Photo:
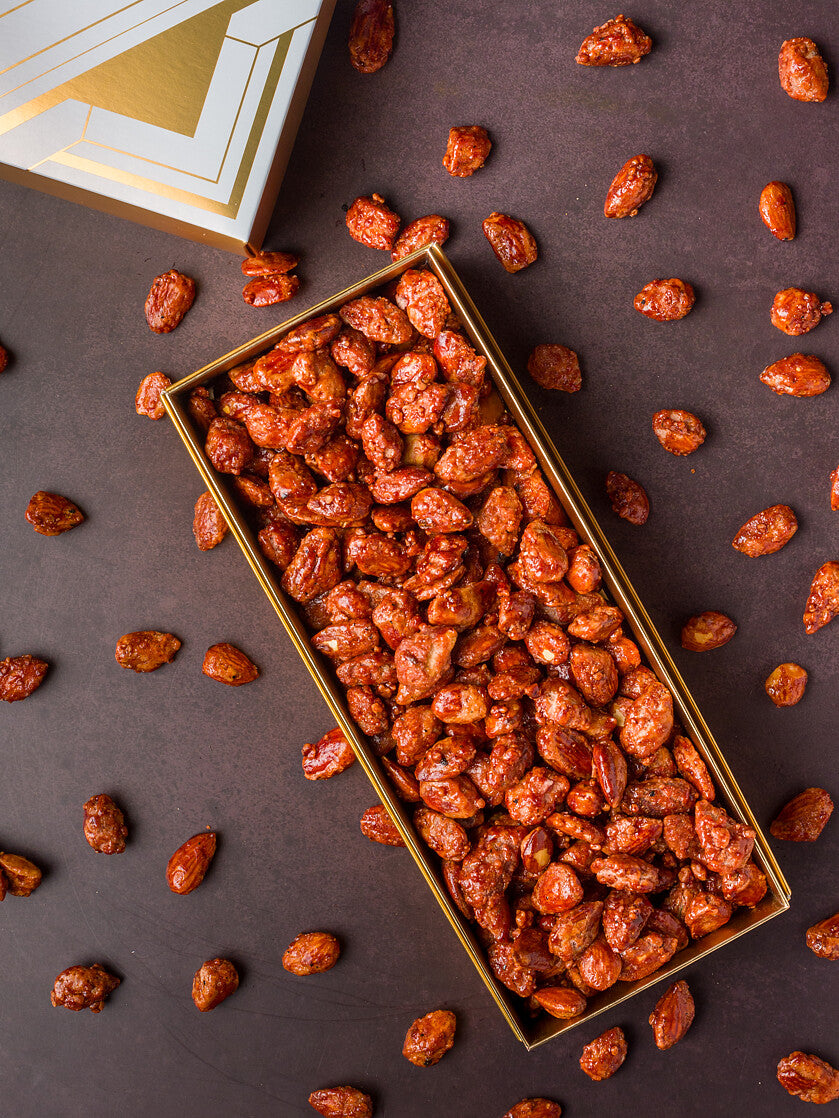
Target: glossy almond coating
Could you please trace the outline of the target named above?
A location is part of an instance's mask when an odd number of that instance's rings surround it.
[[[813,578],[803,617],[806,633],[812,634],[830,622],[839,612],[839,562],[829,561],[820,567]]]
[[[391,255],[394,262],[421,248],[434,244],[443,245],[449,238],[449,222],[446,218],[436,214],[432,214],[416,219],[404,227],[399,234],[393,246]]]
[[[609,1078],[621,1067],[627,1056],[628,1048],[623,1030],[619,1027],[613,1027],[605,1032],[585,1046],[579,1061],[581,1068],[589,1078],[597,1082]]]
[[[84,836],[89,845],[98,852],[110,855],[124,852],[128,832],[122,811],[109,795],[101,794],[92,797],[86,801],[83,807],[84,815]]]
[[[357,330],[372,341],[392,345],[401,345],[411,340],[413,330],[404,311],[386,299],[363,296],[341,307],[341,318],[350,326]]]
[[[788,802],[770,825],[770,833],[775,838],[787,841],[800,842],[813,842],[817,840],[832,814],[834,805],[829,793],[821,788],[807,788]]]
[[[538,250],[535,238],[523,222],[506,214],[493,212],[482,223],[483,232],[498,259],[509,273],[515,273],[530,265],[537,259]]]
[[[346,226],[353,239],[369,247],[392,251],[401,223],[400,217],[386,205],[384,198],[375,192],[372,196],[359,196],[350,206],[346,215]]]
[[[839,912],[815,924],[808,929],[806,935],[807,946],[820,958],[831,960],[839,960]]]
[[[453,1046],[456,1027],[456,1018],[453,1012],[445,1010],[436,1010],[429,1013],[413,1022],[406,1035],[403,1047],[403,1056],[417,1067],[427,1067],[435,1065]]]
[[[248,277],[267,276],[286,273],[293,270],[297,265],[299,261],[297,256],[290,253],[278,251],[265,251],[246,257],[241,264],[242,274]]]
[[[674,321],[684,318],[692,309],[695,299],[694,290],[690,284],[678,278],[654,280],[644,286],[634,299],[634,307],[644,316],[660,322]]]
[[[298,291],[300,283],[299,276],[287,274],[271,274],[258,276],[252,279],[244,286],[242,294],[246,304],[256,307],[273,306],[290,300]]]
[[[189,839],[176,850],[169,860],[166,872],[167,883],[172,892],[182,895],[189,894],[197,888],[203,880],[216,851],[216,834],[212,832],[202,832]]]
[[[194,976],[192,987],[192,1000],[201,1013],[210,1011],[235,992],[239,985],[239,974],[232,961],[222,958],[214,958],[203,963]]]
[[[832,511],[839,511],[839,465],[830,473],[830,506]]]
[[[11,702],[21,701],[29,696],[40,686],[49,667],[48,663],[30,655],[26,654],[15,657],[8,657],[0,662],[0,701]]]
[[[764,369],[760,377],[761,381],[779,395],[789,395],[797,397],[810,397],[822,394],[830,387],[831,377],[824,363],[816,356],[796,353],[771,364]]]
[[[684,980],[679,980],[669,986],[665,993],[661,996],[649,1018],[649,1023],[652,1027],[656,1046],[661,1050],[667,1050],[682,1039],[693,1022],[695,1010],[694,1001],[687,984]]]
[[[116,644],[115,657],[121,667],[143,673],[156,670],[173,659],[181,645],[180,640],[172,634],[159,631],[136,631],[122,636]]]
[[[765,894],[768,882],[750,860],[755,835],[720,808],[705,760],[679,727],[673,698],[643,659],[622,611],[601,596],[601,556],[572,528],[523,434],[511,424],[489,382],[486,359],[463,333],[441,285],[425,276],[421,260],[386,287],[294,329],[273,350],[236,370],[218,386],[218,411],[245,429],[242,451],[253,456],[237,475],[236,494],[270,559],[283,569],[282,587],[297,601],[312,644],[344,686],[348,712],[382,761],[383,774],[409,812],[458,909],[479,931],[493,975],[535,1012],[577,1017],[595,992],[652,974],[695,936],[706,936],[739,906],[754,906]],[[351,754],[335,730],[305,750],[306,775],[318,780],[341,770]],[[373,841],[401,846],[403,840],[382,804],[364,814],[363,831]]]
[[[226,641],[212,646],[206,652],[202,666],[202,672],[210,678],[231,686],[240,686],[255,680],[259,674],[258,667],[239,649]]]
[[[814,41],[806,36],[787,40],[782,44],[778,60],[779,79],[782,88],[793,99],[805,102],[823,102],[827,95],[829,83],[826,65]]]
[[[363,834],[370,840],[379,844],[400,847],[404,847],[405,843],[384,805],[377,805],[366,810],[361,816],[360,827]]]
[[[18,897],[27,897],[38,888],[42,880],[42,872],[33,862],[22,856],[5,852],[0,852],[0,869],[4,877],[6,887],[10,895]]]
[[[651,198],[657,181],[657,172],[651,158],[647,155],[641,154],[629,159],[616,175],[609,188],[604,205],[604,213],[606,217],[616,219],[636,216],[640,207]]]
[[[774,298],[770,314],[772,324],[784,333],[791,336],[798,336],[807,333],[820,323],[822,318],[833,313],[833,308],[831,302],[822,302],[817,294],[798,288],[787,288],[777,293]]]
[[[298,934],[283,954],[282,963],[284,969],[298,976],[307,976],[324,972],[332,968],[337,962],[340,956],[340,944],[335,936],[326,932],[311,932]]]
[[[807,671],[797,663],[787,662],[781,664],[772,671],[765,681],[765,690],[776,706],[781,707],[792,706],[798,703],[803,697],[807,683],[808,675]]]
[[[646,492],[641,485],[626,474],[610,470],[606,478],[606,492],[615,513],[620,517],[635,525],[641,525],[647,522],[650,506]]]
[[[159,334],[168,333],[176,328],[192,305],[195,295],[195,282],[189,276],[172,269],[154,278],[145,305],[145,313],[148,324],[152,331]]]
[[[792,509],[787,505],[780,504],[769,507],[756,514],[743,524],[732,541],[732,547],[750,557],[756,557],[775,553],[785,546],[796,532],[798,527],[797,519]]]
[[[308,1096],[309,1105],[324,1118],[372,1118],[373,1108],[371,1097],[356,1088],[348,1086],[319,1089]]]
[[[171,379],[162,372],[158,371],[149,374],[141,381],[135,397],[135,409],[138,414],[146,416],[153,420],[159,420],[165,416],[165,408],[161,399],[161,393],[172,385]]]
[[[545,1098],[537,1097],[522,1100],[516,1104],[501,1117],[503,1118],[561,1118],[562,1111],[559,1104]]]
[[[443,167],[454,177],[469,177],[484,164],[492,146],[488,133],[483,127],[476,125],[455,127],[450,128],[446,151],[443,158]]]
[[[826,1104],[839,1098],[839,1070],[817,1056],[799,1051],[794,1051],[779,1062],[777,1069],[778,1080],[788,1093],[804,1101],[819,1104]]]
[[[636,63],[651,50],[652,44],[651,39],[630,19],[621,14],[599,26],[582,42],[575,60],[579,64],[589,66],[621,66]]]
[[[64,1007],[74,1011],[88,1009],[95,1014],[103,1010],[105,998],[120,985],[121,980],[105,971],[99,963],[88,966],[77,965],[67,968],[57,976],[51,995],[51,1002],[54,1007]]]
[[[681,639],[682,647],[690,651],[703,652],[721,647],[732,639],[737,629],[736,624],[724,614],[717,611],[705,611],[704,613],[691,617],[682,628]]]
[[[356,760],[351,746],[340,729],[336,728],[327,733],[316,742],[304,744],[302,751],[302,766],[305,777],[310,780],[328,779],[346,770]]]
[[[759,213],[765,225],[776,238],[783,241],[794,239],[796,228],[796,214],[792,192],[787,184],[779,181],[772,181],[762,190],[759,201]]]
[[[389,0],[358,0],[354,12],[349,34],[349,50],[351,63],[358,72],[367,74],[376,72],[382,68],[388,60],[392,51],[395,28],[393,7]]]
[[[217,546],[224,538],[228,531],[228,525],[214,497],[208,490],[200,495],[195,504],[193,523],[193,534],[199,549],[203,551],[209,550]]]
[[[38,534],[49,536],[56,536],[68,531],[80,524],[85,519],[83,514],[73,502],[57,494],[45,491],[39,491],[30,499],[24,516]]]
[[[528,358],[527,367],[529,375],[543,388],[563,391],[571,393],[579,391],[581,387],[581,374],[578,356],[573,350],[558,344],[543,344],[535,347]]]
[[[701,421],[692,413],[679,409],[658,411],[653,417],[652,424],[655,435],[665,449],[676,456],[686,456],[696,451],[705,440],[707,433]]]
[[[573,988],[564,986],[544,986],[533,995],[535,1002],[550,1015],[563,1020],[570,1019],[582,1013],[587,1003],[585,996]]]

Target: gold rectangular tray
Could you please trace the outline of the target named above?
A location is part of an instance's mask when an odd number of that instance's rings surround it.
[[[658,633],[574,481],[512,371],[445,254],[435,245],[404,258],[250,341],[171,386],[163,395],[164,405],[206,485],[215,498],[247,560],[382,802],[386,805],[423,876],[515,1035],[529,1050],[691,965],[717,948],[759,926],[789,908],[790,891],[771,850],[721,752]],[[768,893],[754,909],[737,909],[729,923],[701,940],[692,943],[652,976],[593,997],[584,1013],[570,1021],[559,1021],[544,1014],[534,1020],[521,1011],[521,1003],[493,976],[475,932],[451,902],[435,858],[419,839],[400,800],[394,794],[376,755],[350,717],[343,694],[326,661],[314,649],[294,606],[281,589],[275,568],[263,556],[254,535],[238,508],[227,478],[215,471],[204,453],[202,436],[194,429],[185,406],[185,394],[271,348],[289,329],[314,316],[336,312],[341,305],[388,283],[410,268],[424,265],[437,276],[474,347],[486,357],[496,389],[532,447],[543,470],[580,537],[597,551],[603,574],[603,586],[627,618],[629,629],[658,677],[673,693],[674,713],[700,751],[732,815],[757,831],[753,858],[767,877]]]

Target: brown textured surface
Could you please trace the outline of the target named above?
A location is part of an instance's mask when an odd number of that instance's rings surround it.
[[[203,486],[170,424],[137,417],[132,400],[142,377],[158,368],[175,379],[389,261],[347,236],[342,205],[379,190],[406,222],[433,211],[453,221],[446,249],[531,395],[672,650],[760,821],[766,825],[793,793],[834,780],[837,622],[807,637],[800,620],[814,570],[839,553],[826,479],[835,462],[836,385],[816,399],[779,398],[758,381],[761,368],[795,349],[768,321],[773,293],[793,284],[835,299],[837,93],[821,105],[796,104],[778,86],[777,53],[785,37],[812,35],[835,75],[838,42],[828,0],[740,8],[645,0],[628,13],[654,40],[638,67],[589,69],[572,62],[582,38],[615,12],[589,0],[566,6],[475,3],[455,19],[442,0],[398,8],[395,55],[378,75],[356,74],[345,49],[352,4],[339,4],[265,248],[300,253],[301,290],[288,305],[258,311],[243,304],[237,258],[0,182],[0,337],[13,358],[0,381],[1,656],[30,652],[52,664],[41,689],[0,712],[4,751],[0,845],[32,857],[46,873],[33,897],[3,902],[0,1047],[5,1109],[20,1118],[98,1114],[303,1118],[312,1089],[349,1082],[374,1094],[377,1118],[493,1118],[527,1095],[545,1095],[579,1116],[672,1107],[689,1116],[796,1115],[801,1107],[773,1081],[778,1058],[798,1047],[839,1063],[834,1024],[839,974],[805,948],[804,930],[837,907],[826,887],[839,839],[834,819],[815,845],[775,845],[793,890],[793,911],[689,971],[698,1016],[687,1038],[666,1056],[655,1051],[646,1022],[656,991],[528,1055],[515,1041],[404,851],[368,843],[357,821],[375,799],[359,766],[326,783],[304,780],[299,749],[331,727],[328,714],[232,539],[202,555],[191,536],[192,507]],[[96,960],[124,980],[99,1017],[53,1011],[48,991],[63,966]],[[400,1055],[409,1022],[437,1005],[457,1011],[458,1039],[445,1061],[422,1077]],[[778,501],[792,505],[801,528],[783,552],[754,563],[730,548],[731,536],[750,515]],[[172,266],[196,278],[196,304],[173,334],[153,337],[142,312],[152,277]],[[649,152],[660,173],[655,195],[633,220],[605,220],[603,198],[618,168],[637,151]],[[144,627],[175,630],[185,643],[172,665],[144,677],[120,670],[112,655],[119,634]],[[220,833],[219,852],[203,887],[188,898],[169,893],[164,870],[171,850],[206,826]],[[494,258],[479,225],[496,208],[524,219],[540,243],[537,263],[509,276]],[[120,859],[98,858],[82,837],[82,803],[104,789],[123,806],[132,834]],[[531,386],[523,369],[532,346],[557,341],[580,353],[584,388],[572,397]],[[694,284],[697,304],[685,321],[657,325],[635,312],[631,300],[648,280],[673,274]],[[345,947],[329,974],[298,980],[282,970],[281,951],[301,929],[330,929]],[[70,495],[88,519],[65,537],[40,539],[22,518],[29,496],[42,487]],[[616,1080],[593,1085],[576,1067],[582,1045],[613,1024],[627,1028],[631,1054]],[[485,166],[468,180],[453,180],[440,165],[451,124],[486,125],[494,146]],[[666,454],[651,433],[651,415],[662,407],[694,410],[710,431],[706,443],[687,460]],[[243,977],[237,996],[205,1018],[191,1004],[192,975],[205,958],[229,956]],[[226,639],[249,650],[262,674],[249,688],[221,688],[200,674],[205,648]],[[730,644],[703,657],[680,650],[677,636],[686,617],[706,609],[724,610],[740,627]],[[776,242],[758,217],[759,191],[774,178],[791,184],[799,217],[795,241]],[[624,470],[647,488],[652,514],[643,528],[615,518],[603,489],[608,469]],[[811,673],[804,701],[777,711],[762,690],[769,669],[789,659]],[[836,315],[806,345],[839,374]]]

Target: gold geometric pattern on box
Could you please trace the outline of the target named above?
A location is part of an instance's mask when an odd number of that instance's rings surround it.
[[[320,7],[318,0],[139,0],[119,5],[113,0],[28,0],[0,16],[0,162],[133,204],[184,216],[183,206],[235,218],[248,185],[248,173],[264,137],[269,164]]]

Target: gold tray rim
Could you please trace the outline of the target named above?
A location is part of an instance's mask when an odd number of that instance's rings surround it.
[[[163,405],[265,593],[378,795],[386,806],[429,887],[514,1034],[530,1050],[634,996],[789,909],[791,891],[771,849],[721,751],[663,641],[539,417],[446,255],[434,244],[389,265],[250,340],[171,385],[162,395]],[[589,1002],[586,1012],[566,1022],[543,1016],[534,1023],[526,1022],[510,994],[491,973],[473,930],[452,903],[426,848],[421,844],[403,806],[391,790],[377,758],[351,719],[344,698],[310,643],[304,627],[253,539],[252,531],[225,490],[195,436],[180,398],[187,392],[265,351],[290,329],[315,316],[334,312],[340,305],[387,284],[413,266],[424,264],[438,277],[467,334],[486,358],[496,388],[535,452],[540,465],[581,537],[594,546],[601,563],[605,587],[629,620],[632,632],[658,677],[672,690],[677,715],[712,771],[717,785],[738,818],[756,830],[755,857],[767,878],[770,890],[756,909],[738,910],[736,926],[728,925],[677,953],[673,960],[652,975],[616,991],[615,987]]]

